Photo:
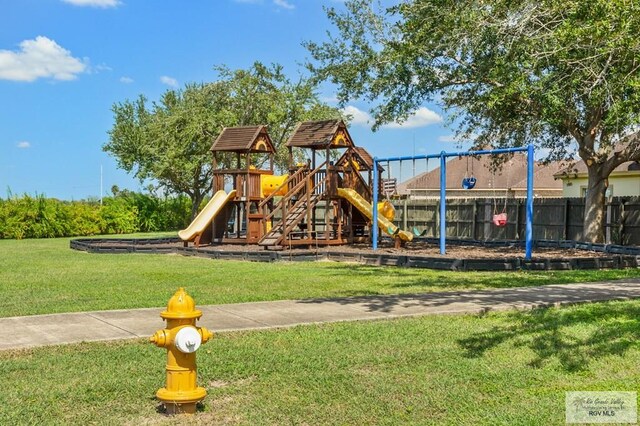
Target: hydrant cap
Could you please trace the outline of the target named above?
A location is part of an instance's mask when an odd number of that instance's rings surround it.
[[[193,353],[201,346],[202,342],[202,338],[200,334],[196,328],[191,326],[187,326],[180,329],[176,334],[174,339],[174,343],[176,347],[180,352],[187,353]]]
[[[163,311],[160,316],[165,319],[186,319],[199,318],[203,315],[201,311],[195,309],[195,302],[193,298],[187,294],[185,290],[181,286],[170,299],[167,306],[167,310]]]

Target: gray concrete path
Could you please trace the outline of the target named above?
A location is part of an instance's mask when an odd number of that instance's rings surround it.
[[[216,332],[273,328],[327,322],[381,319],[434,314],[474,313],[512,309],[530,309],[535,307],[599,301],[640,298],[640,279],[629,279],[620,281],[502,289],[379,296],[368,296],[333,299],[315,299],[200,306],[204,316],[198,323]],[[0,350],[14,349],[48,345],[147,337],[165,325],[159,314],[164,308],[154,308],[87,312],[0,318],[0,329],[4,337],[0,341]]]

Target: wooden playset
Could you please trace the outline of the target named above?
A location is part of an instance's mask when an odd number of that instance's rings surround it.
[[[268,249],[281,249],[285,247],[338,245],[370,241],[372,217],[373,159],[364,148],[356,147],[342,119],[298,123],[286,145],[289,151],[289,175],[274,176],[274,161],[275,149],[265,126],[252,126],[225,128],[212,145],[213,161],[213,198],[186,230],[181,231],[180,236],[185,242],[192,241],[197,245],[214,243],[233,244],[258,244]],[[388,220],[393,218],[393,209],[387,201],[379,205],[378,226],[398,241],[411,239],[411,234],[400,230]],[[294,164],[294,149],[306,150],[308,161],[303,164]],[[221,167],[235,162],[235,168]]]

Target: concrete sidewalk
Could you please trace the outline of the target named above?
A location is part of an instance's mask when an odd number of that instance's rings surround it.
[[[612,300],[640,298],[640,279],[629,279],[620,281],[487,290],[380,296],[368,296],[334,299],[315,299],[200,306],[204,316],[198,323],[216,332],[273,328],[327,322],[366,320],[435,314],[472,313],[513,309],[530,309],[535,307]],[[165,325],[159,314],[164,307],[143,309],[102,311],[0,318],[0,329],[6,338],[0,340],[0,350],[79,342],[139,338],[146,338]]]

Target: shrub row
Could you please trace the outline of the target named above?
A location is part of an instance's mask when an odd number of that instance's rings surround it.
[[[103,198],[102,206],[97,200],[63,201],[39,195],[33,196],[25,195],[21,197],[11,196],[7,200],[0,199],[0,239],[47,238],[74,236],[88,236],[102,234],[117,234],[137,232],[150,232],[175,230],[184,228],[189,222],[190,202],[187,197],[178,197],[160,198],[150,195],[123,191],[112,197]]]

